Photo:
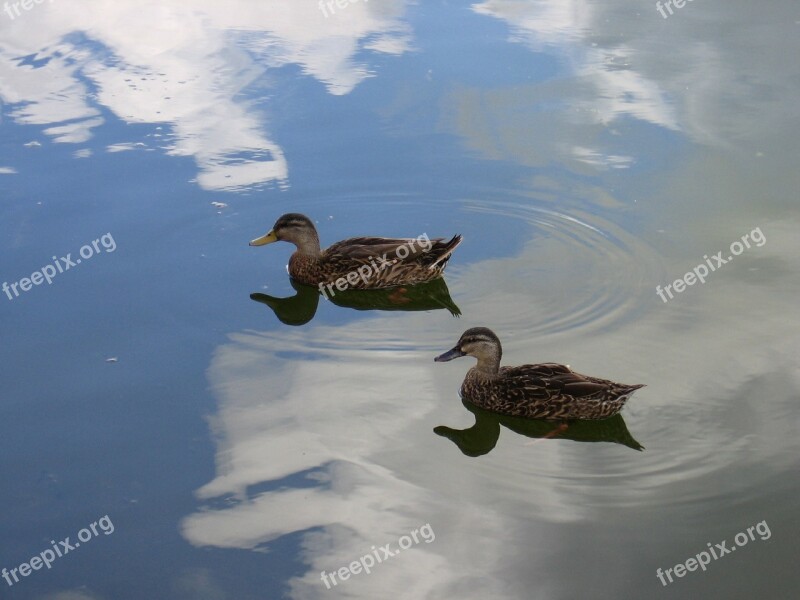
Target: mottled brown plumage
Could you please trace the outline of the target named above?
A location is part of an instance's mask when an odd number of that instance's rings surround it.
[[[434,360],[441,362],[468,355],[476,357],[479,361],[467,374],[461,388],[462,397],[479,407],[507,415],[546,419],[603,419],[617,414],[634,391],[644,385],[626,385],[603,379],[582,375],[561,364],[549,363],[511,367],[500,367],[502,352],[500,341],[492,331],[486,328],[479,327],[466,330],[453,349],[439,356]]]
[[[442,238],[430,239],[426,237],[403,239],[368,237],[351,238],[335,243],[322,252],[316,228],[307,216],[290,212],[280,217],[271,231],[263,237],[252,241],[250,245],[262,245],[278,241],[288,241],[298,248],[289,260],[289,274],[298,281],[309,285],[334,284],[339,280],[346,280],[346,289],[373,289],[415,284],[433,280],[441,276],[453,251],[462,241],[460,234],[446,241]]]

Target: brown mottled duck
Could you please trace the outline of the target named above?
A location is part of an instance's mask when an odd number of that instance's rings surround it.
[[[250,242],[250,246],[260,246],[284,240],[295,245],[297,249],[291,256],[288,269],[291,277],[304,284],[312,285],[327,286],[329,294],[346,289],[374,289],[416,284],[431,281],[441,276],[451,255],[463,239],[459,234],[446,241],[442,238],[428,239],[425,234],[417,238],[402,239],[374,237],[351,238],[335,243],[323,251],[320,246],[319,236],[311,220],[302,214],[290,213],[282,215],[267,234]]]
[[[454,348],[434,359],[437,363],[468,355],[477,358],[478,363],[469,370],[461,387],[461,394],[463,398],[481,408],[507,415],[544,419],[604,419],[617,414],[634,391],[645,386],[622,384],[603,379],[582,375],[561,364],[549,363],[511,367],[500,367],[502,348],[499,338],[489,328],[477,327],[465,331]]]

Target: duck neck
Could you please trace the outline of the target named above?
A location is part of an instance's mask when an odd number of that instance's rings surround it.
[[[500,355],[495,353],[492,354],[479,356],[477,364],[473,368],[474,373],[482,377],[491,379],[497,377],[499,373],[500,363]]]
[[[320,242],[316,231],[311,232],[304,232],[302,236],[300,236],[294,240],[292,240],[296,246],[296,254],[314,258],[319,258],[321,255],[321,251]]]

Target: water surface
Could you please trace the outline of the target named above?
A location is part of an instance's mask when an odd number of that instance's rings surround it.
[[[0,279],[11,285],[108,234],[115,243],[21,295],[0,293],[2,328],[0,568],[12,569],[107,514],[115,527],[3,590],[2,597],[47,599],[346,598],[794,598],[800,586],[796,568],[800,320],[798,316],[798,24],[793,3],[688,3],[664,19],[653,4],[494,0],[479,2],[360,1],[324,13],[314,1],[103,3],[73,0],[0,13],[0,245]],[[248,247],[282,212],[309,214],[325,244],[356,235],[465,237],[446,272],[450,303],[428,310],[374,310],[305,296],[282,312],[263,300],[297,296],[286,272],[290,246]],[[503,339],[505,364],[564,362],[580,372],[646,386],[624,408],[620,422],[561,431],[474,414],[456,394],[470,360],[433,364],[467,327],[490,326]],[[322,577],[426,525],[435,535],[328,589]],[[656,575],[763,521],[769,528],[729,554],[664,586]],[[665,302],[656,293],[722,250],[727,263]],[[733,256],[730,245],[745,236],[762,241]]]

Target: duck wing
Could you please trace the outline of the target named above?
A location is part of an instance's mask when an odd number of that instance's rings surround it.
[[[528,398],[547,399],[555,397],[568,396],[575,398],[588,398],[604,391],[608,387],[602,382],[593,380],[573,371],[565,365],[553,363],[542,364],[500,368],[501,372],[511,391],[517,390],[517,393]]]
[[[359,237],[343,240],[332,245],[322,253],[326,256],[337,255],[355,260],[367,260],[371,258],[384,257],[388,260],[397,259],[397,251],[401,246],[405,246],[409,257],[415,257],[425,253],[425,249],[417,238],[391,238],[369,237]],[[430,240],[433,242],[441,240]]]
[[[430,281],[441,276],[453,251],[461,243],[462,237],[458,235],[447,241],[439,238],[433,240],[414,238],[382,238],[370,237],[352,238],[338,242],[323,252],[319,264],[322,271],[329,280],[347,276],[356,270],[368,279],[360,283],[350,282],[357,289],[379,288],[409,285]]]
[[[608,380],[587,376],[574,372],[568,366],[553,363],[500,368],[498,376],[488,383],[479,376],[472,376],[472,369],[462,385],[462,394],[481,407],[508,415],[530,418],[557,419],[603,419],[618,413],[633,391],[643,386],[618,384]]]

